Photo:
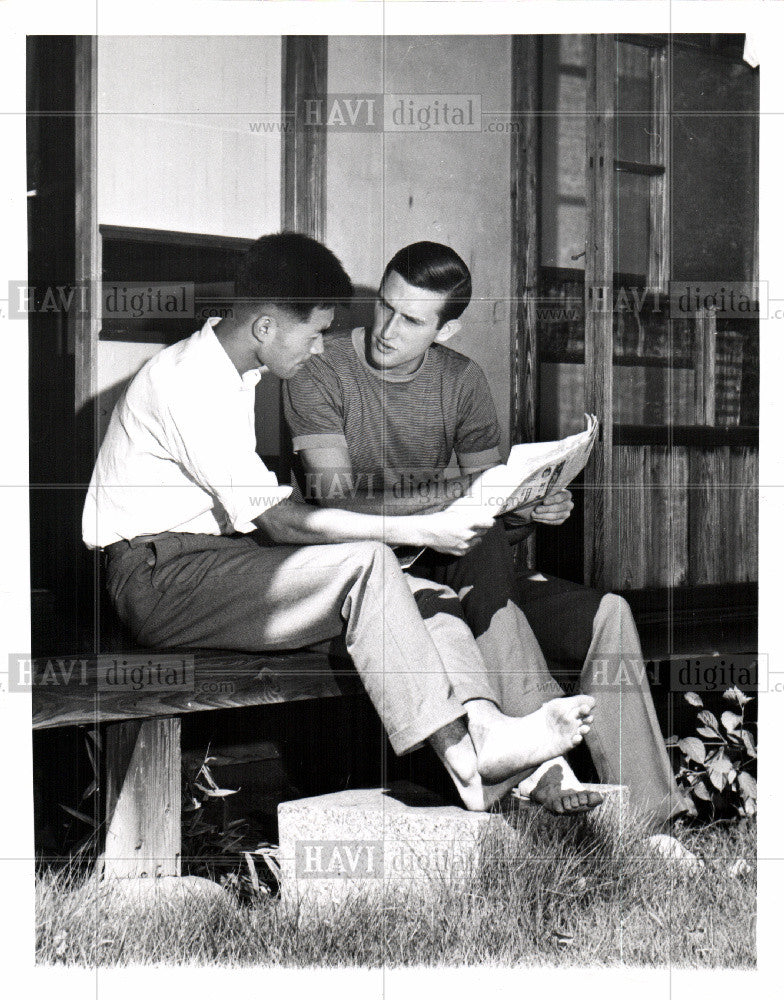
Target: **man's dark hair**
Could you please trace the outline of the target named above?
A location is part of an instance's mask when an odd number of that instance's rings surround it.
[[[262,236],[254,242],[243,257],[237,271],[235,290],[238,298],[278,305],[303,320],[308,318],[315,307],[327,307],[349,301],[353,293],[351,282],[337,257],[326,247],[315,239],[300,233],[284,231],[280,233]]]
[[[464,261],[453,249],[445,245],[428,241],[421,241],[405,247],[398,251],[387,264],[382,281],[394,270],[407,282],[416,287],[446,294],[446,299],[440,311],[439,320],[440,326],[449,321],[460,317],[469,303],[472,295],[471,275]]]

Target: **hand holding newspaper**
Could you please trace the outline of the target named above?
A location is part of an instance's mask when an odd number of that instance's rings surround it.
[[[493,467],[480,475],[473,483],[468,493],[451,504],[449,508],[482,506],[492,510],[494,516],[512,512],[531,512],[548,495],[568,486],[586,465],[598,433],[598,419],[593,415],[586,414],[586,430],[558,441],[530,443],[513,446],[506,464]],[[395,552],[403,569],[410,568],[425,549],[406,546]]]
[[[494,467],[481,474],[474,482],[468,494],[456,501],[455,505],[480,505],[493,508],[496,517],[513,511],[522,512],[531,511],[548,495],[568,486],[586,465],[598,433],[598,419],[593,415],[586,414],[586,430],[557,441],[529,443],[513,446],[506,464]]]

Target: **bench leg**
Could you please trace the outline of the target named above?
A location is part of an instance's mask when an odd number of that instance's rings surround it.
[[[181,777],[180,718],[163,718],[149,720],[112,723],[107,725],[105,748],[106,776],[106,830],[103,878],[172,876],[181,874]]]

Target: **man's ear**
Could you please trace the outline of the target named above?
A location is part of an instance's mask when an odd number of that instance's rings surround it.
[[[453,319],[446,322],[438,331],[435,338],[435,341],[441,343],[445,342],[458,333],[461,328],[461,323],[459,319]]]
[[[251,325],[251,332],[254,339],[260,344],[265,344],[275,335],[276,325],[274,317],[267,313],[263,313],[255,318]]]

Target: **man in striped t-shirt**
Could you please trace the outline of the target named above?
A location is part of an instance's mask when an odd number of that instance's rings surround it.
[[[385,269],[377,299],[373,327],[328,337],[323,354],[313,358],[284,388],[286,418],[303,467],[305,497],[323,506],[376,514],[405,515],[442,510],[484,470],[501,463],[500,433],[488,384],[479,365],[444,345],[460,328],[460,318],[471,297],[471,276],[463,260],[447,246],[422,241],[397,252]],[[424,620],[435,633],[451,613],[465,617],[478,643],[502,713],[524,717],[564,692],[550,674],[543,650],[560,665],[580,664],[580,689],[596,698],[593,727],[586,740],[602,782],[628,784],[633,804],[657,825],[690,808],[676,786],[652,703],[636,628],[627,603],[622,598],[537,574],[521,584],[516,576],[503,525],[498,522],[472,550],[458,559],[428,550],[415,563],[408,574]],[[523,782],[521,790],[557,813],[584,811],[600,799],[583,790],[563,757],[542,765]],[[513,515],[519,523],[562,524],[573,508],[570,492],[565,489],[545,499],[526,519]],[[454,455],[461,475],[445,475]]]

